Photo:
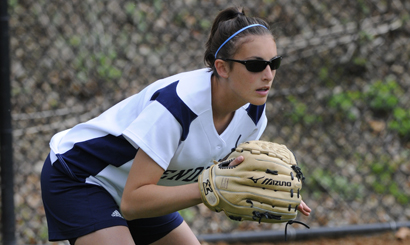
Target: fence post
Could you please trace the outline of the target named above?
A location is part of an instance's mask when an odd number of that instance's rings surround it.
[[[7,0],[0,0],[0,132],[1,150],[0,154],[1,158],[1,179],[2,231],[2,239],[4,245],[12,245],[16,244],[15,227],[14,198],[14,182],[13,159],[12,136],[11,116],[10,71],[10,58],[9,29],[8,4]]]

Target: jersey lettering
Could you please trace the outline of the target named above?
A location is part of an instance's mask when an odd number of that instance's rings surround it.
[[[176,175],[172,176],[169,178],[167,179],[170,180],[178,180],[183,177],[191,171],[194,169],[186,169],[188,170],[183,170],[179,171]]]
[[[200,167],[196,168],[192,174],[188,177],[182,180],[182,181],[187,182],[197,181],[198,176],[201,174],[204,169],[203,167]]]
[[[164,171],[164,172],[161,178],[162,179],[169,177],[168,176],[168,174],[173,173],[174,173],[178,170],[168,170]]]
[[[169,169],[165,171],[164,172],[161,178],[162,179],[172,180],[177,181],[179,180],[185,182],[196,182],[198,177],[202,172],[204,169],[204,167],[199,167],[195,169],[190,168],[192,169],[173,170],[169,170]],[[184,177],[186,177],[184,179],[180,180],[180,179]]]

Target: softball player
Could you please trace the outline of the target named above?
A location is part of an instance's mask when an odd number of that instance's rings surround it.
[[[277,53],[275,41],[266,22],[260,19],[247,17],[238,8],[227,8],[216,17],[206,46],[205,59],[208,68],[181,73],[156,81],[137,94],[120,102],[97,117],[54,135],[50,143],[51,150],[45,162],[41,178],[42,194],[48,225],[50,241],[69,240],[71,244],[199,244],[198,240],[177,211],[201,203],[197,177],[216,160],[224,157],[236,144],[249,140],[259,139],[266,126],[265,103],[281,58]],[[240,157],[230,164],[239,164],[244,158]],[[311,211],[301,205],[306,214]]]

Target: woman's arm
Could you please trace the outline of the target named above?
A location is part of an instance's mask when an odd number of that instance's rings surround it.
[[[170,187],[156,185],[162,175],[164,170],[141,149],[139,149],[133,162],[124,190],[121,203],[121,210],[125,219],[129,220],[159,216],[164,215],[192,206],[196,205],[202,202],[200,192],[197,183]]]
[[[163,174],[164,170],[141,149],[139,149],[133,162],[124,190],[121,203],[121,210],[124,218],[128,220],[153,217],[164,215],[190,207],[202,203],[200,191],[197,183],[178,186],[159,186],[157,183]],[[245,159],[241,156],[230,163],[230,167],[236,165],[242,162]]]

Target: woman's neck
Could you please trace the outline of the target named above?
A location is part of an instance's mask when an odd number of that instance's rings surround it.
[[[216,76],[211,76],[212,98],[212,105],[213,119],[216,130],[220,135],[227,128],[233,117],[235,112],[240,106],[235,105],[235,100],[229,96],[229,90],[223,86],[223,82],[219,80]],[[226,82],[228,81],[223,81]]]

